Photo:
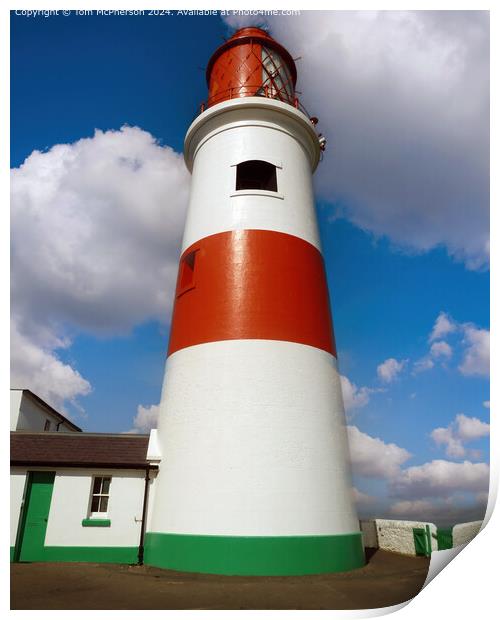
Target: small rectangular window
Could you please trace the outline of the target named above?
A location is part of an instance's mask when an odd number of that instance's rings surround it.
[[[108,509],[109,493],[111,477],[95,477],[93,482],[90,512],[92,517],[100,514],[107,513]]]
[[[177,293],[177,297],[195,287],[195,267],[197,250],[193,250],[184,256],[181,261],[179,275]]]
[[[277,185],[276,166],[267,162],[258,160],[248,160],[237,165],[236,180],[236,190],[255,189],[277,192]]]
[[[44,431],[50,431],[51,425],[51,423],[49,419],[46,419],[44,427]]]

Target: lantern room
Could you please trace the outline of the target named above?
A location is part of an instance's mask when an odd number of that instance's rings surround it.
[[[214,52],[208,64],[206,74],[209,91],[207,108],[226,100],[245,97],[259,96],[272,98],[299,107],[295,95],[295,88],[297,75],[294,61],[289,52],[262,29],[254,27],[247,27],[239,30]]]

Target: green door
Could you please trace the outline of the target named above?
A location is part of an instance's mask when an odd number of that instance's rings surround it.
[[[429,532],[428,532],[423,528],[413,528],[413,535],[414,539],[415,551],[417,556],[430,556]]]
[[[54,482],[55,472],[30,472],[30,476],[27,487],[22,520],[20,525],[19,548],[19,561],[40,561],[44,559],[43,550]]]
[[[453,547],[453,542],[452,529],[454,529],[450,527],[448,528],[438,528],[437,531],[438,550],[449,549]]]

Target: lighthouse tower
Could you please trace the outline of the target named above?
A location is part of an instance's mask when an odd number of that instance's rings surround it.
[[[158,445],[162,456],[145,543],[145,563],[175,570],[236,575],[295,575],[350,570],[365,563],[361,537],[352,498],[346,430],[327,286],[315,214],[312,180],[322,146],[313,121],[302,112],[295,96],[296,68],[291,55],[262,29],[244,27],[214,52],[207,66],[208,102],[186,132],[184,156],[192,175],[191,194],[182,247],[158,427]]]

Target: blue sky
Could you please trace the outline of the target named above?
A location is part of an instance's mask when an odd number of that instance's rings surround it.
[[[388,467],[372,473],[353,456],[354,479],[361,512],[405,517],[431,514],[447,522],[482,511],[488,453],[489,385],[489,269],[484,248],[488,233],[487,83],[470,83],[487,74],[487,30],[483,13],[380,17],[375,21],[360,15],[304,12],[300,17],[267,21],[272,33],[297,57],[304,103],[315,114],[330,144],[316,177],[318,216],[329,281],[340,368],[350,387],[346,399],[348,421],[360,434],[352,439]],[[180,156],[184,135],[206,93],[203,69],[211,53],[241,20],[215,17],[11,17],[11,164],[13,171],[13,383],[30,388],[70,414],[85,430],[103,432],[146,431],[135,420],[140,405],[148,410],[158,404],[167,348],[170,306],[188,182]],[[171,171],[155,190],[156,168],[140,181],[140,191],[124,198],[112,174],[130,158],[141,158]],[[387,33],[398,31],[399,62],[383,63]],[[428,56],[446,59],[422,76],[423,52],[415,33],[418,20]],[[305,35],[314,23],[325,30],[313,46]],[[448,129],[440,113],[461,119],[461,130]],[[479,43],[468,34],[475,20],[485,33]],[[450,477],[448,488],[435,483],[442,470]],[[410,97],[406,92],[422,83],[431,86]],[[450,481],[461,477],[471,480],[463,489]],[[165,224],[157,235],[150,221]],[[356,77],[356,62],[368,77]],[[109,187],[103,189],[105,174],[110,174]],[[438,332],[430,336],[441,314]],[[446,54],[454,61],[450,72]],[[124,133],[123,125],[138,129]]]

